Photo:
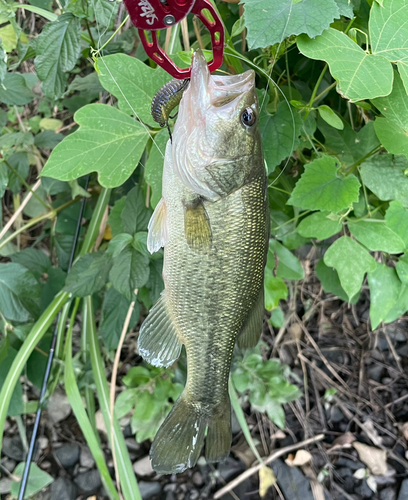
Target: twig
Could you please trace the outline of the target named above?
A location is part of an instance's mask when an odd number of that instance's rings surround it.
[[[190,50],[190,45],[188,29],[187,18],[185,17],[180,23],[182,34],[184,50],[187,52],[191,51]]]
[[[117,375],[121,352],[135,304],[135,300],[133,300],[130,305],[125,319],[115,357],[111,376],[110,395],[110,438],[112,450],[112,456],[114,467],[116,481],[120,497],[123,498],[120,490],[120,482],[115,448],[114,433],[114,412],[115,394]],[[138,290],[135,290],[135,295],[137,294]]]
[[[216,492],[213,498],[216,500],[220,498],[224,495],[229,492],[257,472],[264,466],[272,462],[281,456],[298,449],[303,447],[320,441],[324,439],[324,434],[320,434],[316,436],[294,444],[287,446],[276,451],[263,461],[263,464],[258,464],[252,467],[241,474],[225,486]]]
[[[39,179],[36,183],[31,189],[31,191],[27,193],[27,195],[19,207],[1,231],[0,234],[0,240],[1,240],[8,230],[13,224],[25,207],[33,195],[33,194],[39,187],[41,183],[41,179]]]

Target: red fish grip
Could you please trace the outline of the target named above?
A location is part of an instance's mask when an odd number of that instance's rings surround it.
[[[223,61],[224,39],[224,30],[222,22],[213,6],[209,0],[124,0],[133,24],[138,28],[140,39],[148,56],[174,78],[181,79],[190,78],[191,68],[180,69],[160,46],[157,37],[157,30],[165,29],[178,23],[191,12],[197,15],[204,25],[210,31],[212,46],[213,58],[208,64],[210,72],[214,71],[220,67]],[[147,37],[146,31],[151,31],[151,42]],[[212,20],[207,17],[206,10],[210,13]]]

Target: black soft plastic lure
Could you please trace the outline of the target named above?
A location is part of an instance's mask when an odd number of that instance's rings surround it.
[[[168,122],[169,118],[173,118],[169,115],[172,111],[180,102],[184,92],[188,87],[190,80],[188,79],[180,80],[174,79],[167,83],[157,92],[152,101],[151,112],[153,119],[162,127],[167,126],[171,140],[172,138]]]

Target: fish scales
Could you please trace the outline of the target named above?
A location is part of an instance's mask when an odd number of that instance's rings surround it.
[[[159,300],[151,310],[141,328],[138,344],[140,353],[145,360],[157,366],[169,366],[177,359],[184,344],[187,355],[187,380],[185,389],[160,428],[152,444],[151,455],[153,468],[160,473],[178,473],[196,464],[205,440],[205,455],[208,462],[220,461],[228,455],[231,441],[228,383],[232,354],[236,341],[241,348],[255,345],[261,333],[264,309],[263,280],[269,236],[267,177],[264,165],[259,128],[259,112],[253,72],[227,77],[210,77],[203,54],[199,50],[194,54],[191,82],[181,101],[172,144],[167,144],[163,175],[163,195],[149,223],[148,248],[153,252],[164,246],[163,276],[165,288]]]

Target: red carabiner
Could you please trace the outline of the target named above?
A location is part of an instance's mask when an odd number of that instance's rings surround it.
[[[213,6],[209,0],[124,0],[126,6],[133,23],[138,29],[142,43],[148,56],[172,76],[178,79],[190,78],[191,68],[181,69],[174,63],[160,46],[157,37],[157,30],[165,29],[178,23],[191,12],[197,15],[209,31],[211,36],[213,54],[213,58],[208,64],[210,72],[214,71],[220,67],[223,61],[224,39],[224,30],[222,22]],[[203,10],[208,10],[212,16],[213,22],[204,14]],[[147,39],[145,31],[151,31],[152,42]]]

